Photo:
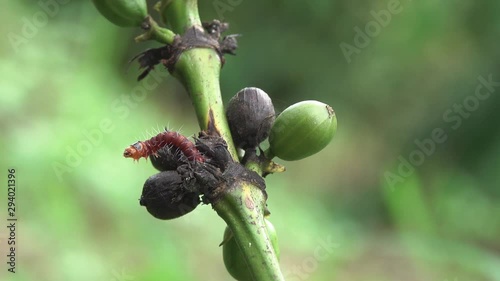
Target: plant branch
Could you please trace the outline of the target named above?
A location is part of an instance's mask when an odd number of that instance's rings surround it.
[[[164,44],[172,44],[175,37],[175,33],[168,29],[160,27],[152,18],[148,15],[142,24],[142,28],[147,31],[146,32],[136,37],[135,40],[137,42],[141,42],[149,40],[155,40]]]
[[[242,251],[255,281],[280,281],[284,279],[280,270],[278,261],[265,226],[264,213],[266,198],[265,192],[252,182],[237,180],[225,192],[221,198],[212,204],[220,217],[224,219],[232,231],[237,243]],[[185,87],[190,96],[196,112],[201,130],[216,130],[226,142],[230,153],[234,161],[238,162],[238,156],[231,136],[222,101],[219,80],[221,65],[221,59],[215,50],[208,48],[192,48],[182,52],[174,66],[173,74]],[[163,0],[161,4],[157,6],[164,20],[168,22],[175,33],[182,34],[192,27],[204,34],[199,15],[196,0]]]
[[[173,74],[186,88],[189,94],[196,112],[199,124],[202,130],[207,130],[211,125],[217,130],[227,143],[229,152],[234,160],[238,160],[237,154],[231,136],[228,124],[226,118],[220,91],[219,79],[220,69],[220,58],[214,50],[206,48],[196,48],[183,52],[175,66],[175,70]]]
[[[252,272],[254,280],[263,281],[282,281],[284,279],[280,270],[278,261],[265,226],[264,215],[264,208],[266,199],[264,194],[261,190],[249,183],[240,183],[240,185],[233,189],[223,198],[213,205],[218,214],[223,218],[230,228]]]

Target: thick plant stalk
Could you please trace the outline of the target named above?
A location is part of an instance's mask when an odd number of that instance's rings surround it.
[[[236,240],[245,257],[248,266],[253,276],[255,281],[277,281],[284,280],[268,234],[265,227],[264,216],[264,210],[266,198],[264,192],[252,183],[236,180],[234,186],[229,186],[226,193],[218,201],[213,203],[213,207],[221,218],[223,218],[231,229]],[[173,74],[186,88],[192,100],[201,129],[205,130],[214,126],[228,144],[228,149],[234,160],[239,161],[231,136],[225,115],[219,84],[219,76],[221,65],[220,58],[214,50],[207,48],[193,48],[182,53],[175,65]],[[169,23],[175,33],[184,33],[189,27],[202,28],[198,12],[197,0],[164,0],[159,10],[164,20]]]
[[[197,115],[199,125],[202,130],[207,130],[211,119],[211,113],[213,117],[214,126],[228,144],[228,149],[235,161],[238,161],[236,150],[233,143],[225,115],[223,104],[220,92],[219,80],[220,68],[220,61],[219,57],[214,50],[206,48],[196,48],[184,52],[180,57],[175,66],[174,76],[186,87],[191,99]]]
[[[235,188],[213,206],[217,212],[226,222],[231,229],[240,249],[246,258],[247,264],[250,268],[252,272],[254,280],[258,281],[271,280],[284,280],[269,236],[266,230],[265,222],[263,217],[265,202],[265,197],[261,190],[250,184],[243,183]]]

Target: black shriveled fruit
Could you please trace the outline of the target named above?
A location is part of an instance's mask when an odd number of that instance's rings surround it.
[[[179,166],[187,162],[182,160],[183,155],[175,148],[170,147],[166,146],[157,151],[157,155],[151,154],[149,157],[153,166],[159,171],[165,171],[176,170],[178,166]]]
[[[191,192],[185,188],[183,179],[177,171],[164,171],[148,178],[145,182],[140,200],[140,205],[145,206],[148,212],[156,218],[165,220],[172,219],[179,217],[194,210],[200,204],[200,199],[197,193]]]
[[[275,111],[271,99],[264,91],[258,88],[250,87],[239,91],[229,102],[226,112],[232,136],[236,146],[243,149],[253,148],[257,147],[260,143],[268,137],[272,125],[275,119]]]
[[[224,139],[217,135],[210,135],[203,131],[199,133],[199,137],[195,139],[195,143],[196,147],[204,156],[207,160],[206,162],[218,168],[223,172],[232,161],[231,155],[227,149],[227,145]]]

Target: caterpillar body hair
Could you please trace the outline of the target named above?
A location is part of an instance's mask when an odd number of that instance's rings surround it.
[[[173,131],[164,131],[149,139],[144,141],[139,141],[126,148],[123,154],[125,158],[132,158],[137,160],[143,157],[146,158],[152,155],[157,155],[158,150],[166,146],[175,147],[190,161],[205,162],[205,158],[196,147],[189,139],[177,132]]]

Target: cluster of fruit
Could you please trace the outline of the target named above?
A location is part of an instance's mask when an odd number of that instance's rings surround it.
[[[247,153],[254,153],[257,147],[269,137],[269,148],[260,156],[269,161],[275,156],[288,161],[300,160],[316,153],[323,149],[332,139],[336,131],[337,123],[335,113],[329,105],[316,101],[305,101],[294,104],[283,111],[275,119],[275,110],[271,99],[263,90],[251,87],[242,89],[231,99],[226,110],[227,117],[234,143],[240,149],[246,153],[240,157],[243,163]],[[242,281],[249,281],[253,279],[242,252],[233,236],[230,228],[226,227],[222,244],[223,248],[223,258],[227,271],[236,279]],[[266,229],[275,253],[279,259],[280,253],[275,228],[269,220],[265,218]]]
[[[213,203],[218,191],[223,190],[228,178],[236,177],[244,166],[232,160],[224,140],[212,132],[201,132],[194,144],[184,136],[176,132],[164,131],[146,141],[140,141],[125,149],[124,156],[135,159],[149,157],[154,167],[161,172],[148,178],[145,182],[139,204],[145,206],[148,212],[156,218],[165,220],[177,218],[194,210],[201,202]],[[306,158],[322,150],[331,140],[336,130],[337,122],[333,109],[326,104],[316,101],[303,101],[289,107],[275,118],[275,109],[269,96],[259,88],[244,88],[231,99],[226,110],[226,114],[234,143],[243,153],[239,158],[243,164],[250,154],[256,153],[257,147],[269,137],[269,147],[265,152],[261,150],[260,160],[269,161],[275,156],[290,161]],[[223,259],[229,273],[238,280],[252,280],[250,272],[230,228],[226,227],[223,243]],[[279,257],[279,251],[276,232],[271,222],[265,219],[267,231],[277,256]],[[260,177],[254,172],[248,170],[244,172],[255,177]],[[265,192],[265,184],[261,188]]]
[[[287,108],[275,118],[275,110],[270,97],[262,90],[254,87],[241,89],[230,101],[226,112],[232,136],[236,146],[244,150],[254,149],[269,136],[269,148],[265,153],[266,158],[271,159],[276,156],[281,159],[289,161],[299,160],[310,156],[322,150],[332,139],[336,131],[337,121],[334,111],[330,106],[321,102],[312,100],[299,102]]]
[[[204,195],[210,198],[210,192],[218,188],[218,184],[222,183],[228,166],[237,164],[231,159],[224,140],[218,136],[207,132],[201,132],[194,145],[184,136],[176,132],[166,131],[145,141],[138,142],[125,149],[124,156],[135,159],[142,157],[150,157],[153,166],[161,172],[149,178],[144,185],[140,203],[155,217],[161,219],[172,219],[190,212],[200,203],[199,196]],[[331,107],[318,101],[305,101],[292,105],[275,118],[275,111],[270,97],[263,91],[257,88],[244,88],[231,99],[226,110],[226,114],[235,145],[244,152],[240,160],[247,158],[247,153],[255,153],[258,146],[269,136],[269,147],[265,152],[261,151],[260,160],[269,161],[275,156],[288,161],[303,159],[320,151],[331,141],[336,130],[337,120]],[[207,183],[207,178],[217,177],[210,186],[201,186]]]

